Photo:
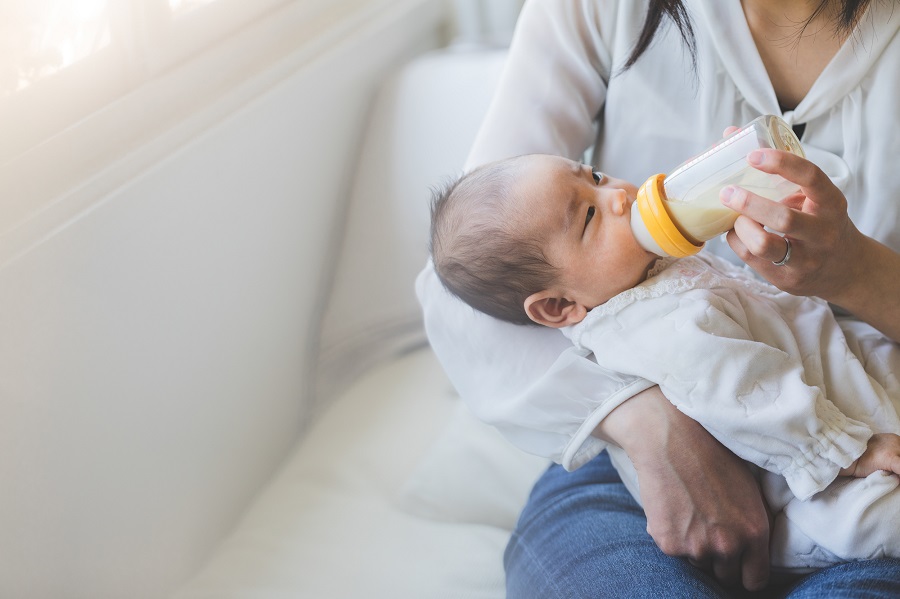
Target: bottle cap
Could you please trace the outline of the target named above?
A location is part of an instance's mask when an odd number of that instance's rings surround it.
[[[632,205],[631,226],[637,240],[647,250],[657,254],[678,257],[690,256],[700,251],[704,244],[688,237],[677,226],[666,208],[663,200],[665,193],[663,186],[664,174],[657,174],[646,180],[638,190],[636,201]]]
[[[782,118],[772,115],[767,115],[768,122],[769,132],[772,137],[773,142],[776,149],[787,151],[799,156],[805,159],[805,153],[795,133]]]

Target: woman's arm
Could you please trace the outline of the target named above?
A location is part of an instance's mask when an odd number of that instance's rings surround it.
[[[861,234],[858,248],[858,256],[851,264],[847,282],[833,296],[824,295],[825,299],[844,308],[879,330],[894,341],[900,342],[900,255],[877,241]]]
[[[809,161],[788,153],[775,150],[761,150],[751,154],[751,164],[762,171],[777,174],[801,186],[802,195],[777,203],[736,187],[730,195],[723,189],[722,202],[741,214],[726,238],[736,254],[763,277],[784,291],[797,295],[814,295],[842,307],[896,341],[900,341],[900,254],[861,233],[848,217],[846,198],[821,169]],[[784,234],[791,242],[791,255],[787,264],[781,267],[772,263],[784,258],[787,245],[779,235],[766,231],[763,226]]]
[[[604,27],[613,31],[615,3],[584,0],[560,2],[556,0],[531,0],[525,4],[518,19],[506,63],[493,99],[468,157],[465,170],[496,160],[529,153],[547,153],[578,159],[593,142],[595,135],[593,124],[605,100],[612,59],[603,32]]]
[[[602,421],[595,432],[600,438],[622,447],[632,461],[638,474],[641,499],[648,521],[648,531],[662,551],[668,555],[682,557],[729,585],[742,584],[747,590],[759,590],[767,584],[769,573],[769,541],[770,519],[757,482],[746,464],[721,445],[699,424],[677,410],[657,387],[652,387],[621,404]]]

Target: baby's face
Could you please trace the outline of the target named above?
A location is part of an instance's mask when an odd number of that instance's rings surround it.
[[[528,156],[522,163],[521,175],[512,191],[513,201],[518,203],[524,229],[544,240],[544,251],[549,262],[561,271],[559,295],[591,309],[641,282],[657,256],[643,249],[635,239],[630,226],[630,209],[638,189],[628,182],[603,176],[598,178],[590,166],[559,157],[543,156]]]

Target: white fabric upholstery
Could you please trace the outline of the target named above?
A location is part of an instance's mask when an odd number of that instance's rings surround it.
[[[429,54],[413,62],[385,84],[373,108],[347,215],[346,231],[324,327],[321,392],[329,406],[232,533],[197,574],[172,599],[227,598],[279,599],[300,597],[414,599],[445,598],[499,599],[505,596],[502,555],[512,527],[534,480],[547,463],[513,448],[496,431],[476,420],[461,404],[422,335],[420,310],[412,286],[427,257],[429,187],[459,172],[488,103],[504,58],[502,51],[449,51]]]
[[[457,447],[443,446],[441,453],[488,460],[470,471],[474,476],[441,481],[438,475],[414,482],[418,462],[460,405],[430,349],[423,348],[367,374],[335,402],[296,450],[284,469],[262,494],[206,567],[172,599],[227,598],[281,599],[291,597],[426,599],[430,597],[479,598],[504,598],[502,555],[509,533],[507,528],[520,508],[530,482],[543,464],[518,450],[506,451],[495,432],[474,421],[462,425],[472,436],[467,439],[453,433]],[[467,493],[480,497],[489,488],[486,513],[497,517],[497,523],[456,521],[453,516],[473,515]],[[421,517],[407,511],[448,491],[447,505],[430,504],[440,519]],[[441,461],[430,455],[422,465],[441,465]],[[493,447],[501,449],[496,455],[478,454]],[[453,469],[457,475],[465,465],[457,462]]]
[[[448,50],[429,53],[415,60],[386,81],[375,102],[362,146],[346,216],[346,227],[322,333],[319,395],[327,399],[341,384],[411,343],[424,341],[421,310],[413,291],[415,278],[427,260],[430,213],[430,189],[459,174],[492,96],[505,56],[504,50]]]
[[[496,429],[478,420],[462,402],[458,403],[448,425],[439,438],[434,442],[400,491],[398,504],[406,513],[443,521],[482,524],[512,530],[522,507],[536,479],[549,464],[548,460],[524,453],[504,439]]]
[[[21,171],[0,185],[0,204],[26,207],[29,220],[0,240],[0,598],[6,599],[158,599],[166,596],[196,572],[288,456],[310,417],[317,339],[327,292],[323,280],[333,267],[338,234],[373,96],[387,73],[445,39],[439,32],[447,24],[443,0],[336,2],[282,2],[281,9],[244,28],[123,98],[79,126],[98,145],[78,143],[64,130],[41,153],[39,186]],[[227,61],[234,66],[201,97],[181,97],[190,74]],[[127,134],[129,113],[154,102],[165,123],[147,128],[148,136]],[[21,148],[14,135],[3,129],[4,148]],[[98,149],[109,142],[123,150],[115,155]],[[258,42],[252,57],[234,50]],[[84,86],[89,84],[75,68],[70,76]],[[322,20],[305,10],[320,5]]]

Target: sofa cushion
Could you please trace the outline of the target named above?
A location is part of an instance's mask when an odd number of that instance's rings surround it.
[[[332,404],[309,435],[297,447],[276,479],[269,485],[200,572],[174,595],[173,599],[224,598],[282,599],[294,597],[425,599],[432,597],[499,599],[505,597],[502,554],[510,532],[501,526],[420,518],[397,503],[424,454],[452,418],[459,403],[430,348],[423,348],[367,373]],[[494,482],[483,479],[490,471],[480,470],[479,479],[467,480],[467,488],[490,488],[502,492]],[[515,509],[522,497],[520,483],[511,497],[495,497],[495,502]],[[478,451],[479,444],[461,451],[475,460],[492,458]]]
[[[374,102],[360,155],[348,157],[348,166],[356,159],[356,170],[347,173],[354,181],[346,216],[345,230],[322,330],[318,394],[325,402],[357,375],[401,350],[424,340],[420,307],[413,292],[415,278],[427,260],[430,223],[430,189],[460,173],[493,93],[506,54],[504,49],[467,49],[434,51],[419,57],[389,78],[382,86]]]
[[[401,490],[397,506],[411,514],[449,522],[476,523],[499,527],[511,531],[536,479],[549,465],[549,460],[526,454],[511,444],[494,428],[479,421],[461,401],[456,407],[447,427],[424,456]]]

